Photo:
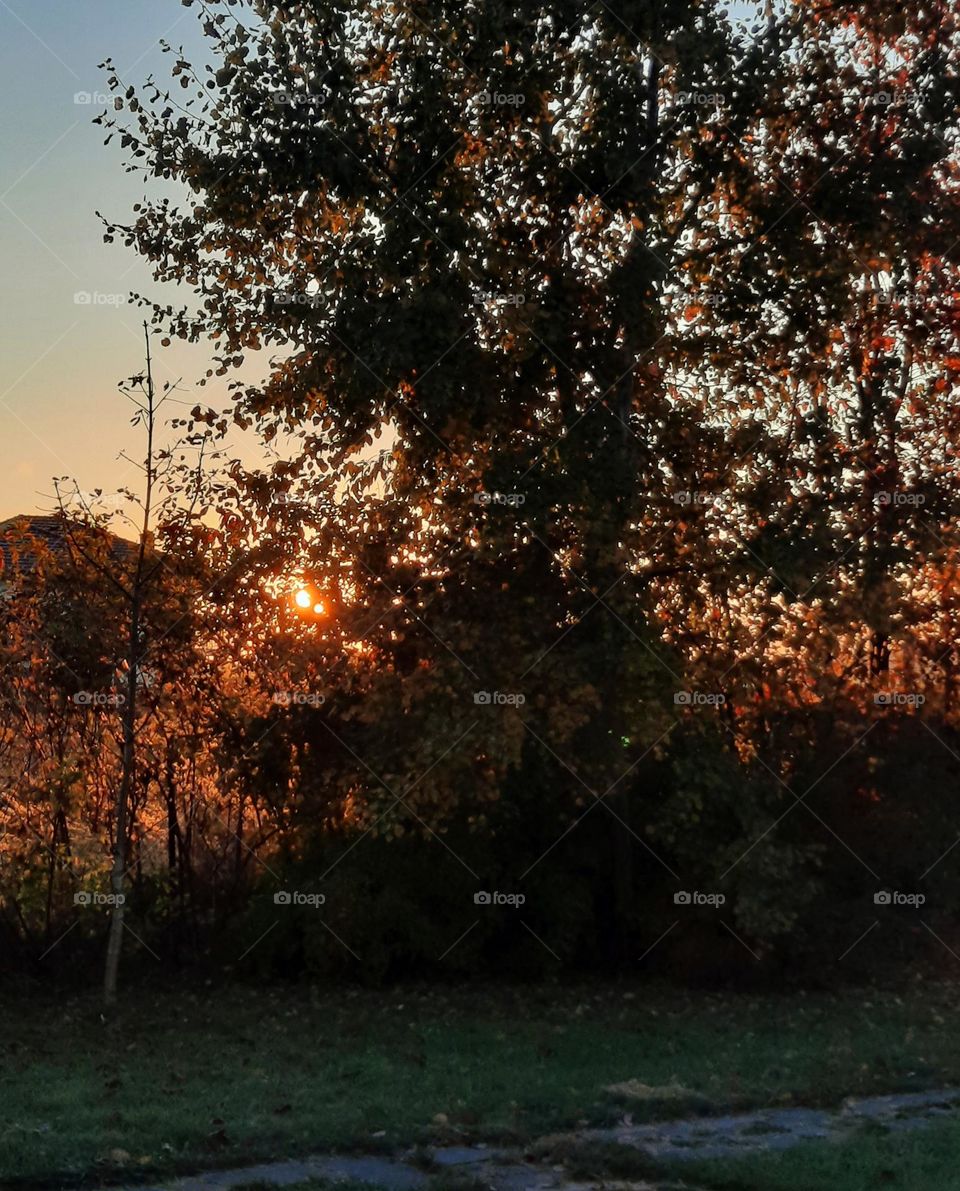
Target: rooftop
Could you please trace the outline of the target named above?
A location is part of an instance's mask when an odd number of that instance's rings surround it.
[[[40,558],[48,552],[59,561],[68,561],[70,556],[69,532],[101,534],[108,542],[111,552],[120,557],[128,557],[135,548],[133,544],[105,530],[97,530],[84,523],[70,520],[58,514],[23,514],[0,521],[0,582],[9,581],[12,574],[29,574],[34,571]]]

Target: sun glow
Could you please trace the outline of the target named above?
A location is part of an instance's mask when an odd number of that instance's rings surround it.
[[[333,605],[326,592],[318,585],[309,580],[299,582],[288,597],[300,617],[308,620],[326,618],[330,613]]]

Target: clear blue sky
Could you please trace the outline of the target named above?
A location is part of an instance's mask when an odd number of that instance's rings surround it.
[[[71,475],[87,490],[134,481],[136,472],[116,457],[122,448],[137,454],[138,440],[127,424],[128,409],[115,390],[116,381],[137,372],[143,360],[139,310],[124,304],[77,304],[76,294],[125,295],[132,289],[155,294],[152,278],[130,250],[104,244],[95,209],[124,221],[143,192],[142,180],[123,172],[119,147],[103,147],[103,131],[89,122],[104,105],[77,103],[76,93],[103,93],[105,80],[96,65],[110,55],[123,76],[139,82],[152,70],[163,81],[171,61],[157,49],[160,38],[186,47],[188,58],[203,54],[195,9],[184,9],[178,0],[0,0],[0,61],[5,117],[0,129],[0,335],[0,517],[50,508],[51,475]],[[186,388],[207,368],[209,347],[175,344],[158,356],[158,380],[183,378]],[[217,392],[204,389],[198,396],[215,403]],[[751,5],[733,4],[740,13]]]

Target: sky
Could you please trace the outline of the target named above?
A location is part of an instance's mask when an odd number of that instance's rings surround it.
[[[116,390],[117,382],[136,373],[143,364],[142,314],[125,300],[131,290],[157,291],[146,267],[123,245],[104,245],[96,209],[126,222],[134,202],[143,197],[143,180],[123,172],[123,155],[115,143],[104,147],[104,131],[90,122],[103,109],[104,75],[96,66],[110,55],[122,73],[139,82],[152,70],[162,80],[171,60],[156,48],[160,38],[198,50],[201,42],[195,10],[183,8],[178,0],[0,0],[0,62],[5,118],[0,127],[0,309],[0,517],[52,509],[52,475],[72,475],[84,490],[136,482],[136,469],[118,458],[120,450],[139,456],[139,438],[129,424],[130,408]],[[175,344],[157,353],[157,382],[183,377],[184,399],[209,399],[208,390],[195,391],[193,382],[207,367],[208,346]]]
[[[72,476],[84,491],[136,483],[137,468],[119,458],[121,450],[137,458],[140,441],[129,425],[130,409],[116,390],[117,382],[138,372],[143,364],[142,314],[125,301],[131,290],[157,295],[159,288],[134,253],[119,244],[104,245],[96,210],[126,223],[133,204],[143,197],[143,179],[123,172],[123,154],[116,142],[105,148],[103,130],[90,122],[104,107],[105,80],[97,64],[110,55],[124,78],[140,83],[152,70],[160,81],[167,77],[171,60],[158,49],[160,39],[184,46],[188,57],[203,57],[196,10],[182,7],[179,0],[0,0],[0,75],[6,119],[0,125],[0,331],[0,518],[54,508],[52,476]],[[194,382],[208,367],[210,346],[175,343],[156,352],[157,382],[181,380],[181,398],[217,404],[216,390],[196,390]]]

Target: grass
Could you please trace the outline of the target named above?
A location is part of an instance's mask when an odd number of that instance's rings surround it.
[[[871,1129],[842,1142],[812,1142],[780,1154],[769,1154],[748,1158],[683,1163],[682,1171],[694,1185],[707,1191],[958,1191],[960,1187],[960,1121],[943,1121],[912,1133],[880,1135]]]
[[[569,1142],[553,1148],[546,1157],[555,1162],[562,1162],[570,1178],[588,1183],[614,1181],[701,1191],[938,1191],[960,1190],[960,1121],[942,1121],[911,1133],[892,1133],[880,1126],[868,1125],[843,1140],[804,1143],[785,1151],[737,1158],[675,1161],[651,1158],[632,1148],[623,1145]]]
[[[22,999],[4,1004],[8,1027],[0,1040],[0,1182],[53,1188],[150,1177],[334,1149],[389,1150],[417,1143],[484,1139],[526,1141],[544,1133],[615,1120],[627,1110],[637,1119],[685,1112],[678,1089],[687,1089],[691,1102],[716,1108],[790,1103],[837,1104],[845,1095],[960,1084],[960,1031],[952,1030],[954,987],[919,985],[910,991],[781,997],[681,995],[674,990],[611,988],[340,991],[206,986],[184,990],[129,990],[116,1020],[104,1022],[94,999]],[[603,1089],[635,1080],[648,1092],[628,1101]]]

